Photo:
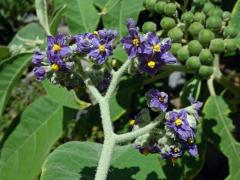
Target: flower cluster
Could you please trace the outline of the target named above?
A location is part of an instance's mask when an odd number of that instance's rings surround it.
[[[140,153],[144,154],[153,153],[157,153],[161,155],[163,159],[169,159],[173,160],[183,155],[186,150],[193,156],[197,156],[198,152],[196,144],[195,145],[196,128],[199,116],[198,113],[201,107],[202,107],[202,103],[194,100],[194,98],[190,95],[190,101],[191,105],[182,109],[170,111],[166,112],[168,107],[168,96],[165,92],[161,92],[156,89],[150,89],[146,94],[146,98],[147,104],[150,109],[155,112],[159,112],[160,115],[165,114],[165,122],[161,125],[150,132],[144,135],[137,138],[134,143],[135,148],[139,150]],[[143,109],[135,118],[133,126],[133,131],[145,125],[151,121],[149,110]]]
[[[127,23],[128,30],[129,34],[121,40],[122,45],[123,43],[124,48],[127,52],[130,59],[138,58],[139,62],[139,68],[141,72],[145,72],[149,74],[149,75],[153,75],[157,73],[161,66],[165,64],[171,64],[176,63],[176,58],[169,52],[168,52],[170,49],[172,44],[171,39],[167,38],[160,41],[159,37],[154,33],[150,32],[144,35],[141,34],[133,19],[129,19]]]

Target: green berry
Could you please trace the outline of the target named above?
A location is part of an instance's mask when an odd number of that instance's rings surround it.
[[[211,40],[215,38],[215,36],[213,32],[211,30],[207,29],[204,29],[200,31],[198,37],[199,41],[203,44],[209,44]]]
[[[183,33],[181,29],[177,27],[172,28],[169,32],[168,30],[168,37],[169,37],[174,41],[172,42],[177,42],[181,41],[181,40],[183,37]]]
[[[198,40],[193,40],[189,42],[188,45],[188,49],[191,55],[198,56],[202,49],[202,46]]]
[[[191,23],[193,20],[193,13],[188,11],[188,12],[183,13],[181,17],[181,20],[185,23]]]
[[[142,31],[145,33],[150,32],[156,32],[157,28],[156,24],[154,22],[148,21],[149,22],[145,22],[142,27]]]
[[[209,49],[202,49],[199,55],[199,58],[202,64],[208,65],[212,64],[214,58],[212,54]]]
[[[154,10],[154,7],[157,1],[158,0],[144,0],[144,4],[147,10]]]
[[[223,13],[222,9],[221,9],[217,7],[218,8],[215,8],[208,12],[208,16],[215,16],[222,17]]]
[[[177,53],[177,59],[182,62],[185,62],[189,57],[189,53],[188,48],[184,47],[180,49],[179,50]]]
[[[223,33],[224,37],[228,37],[232,38],[236,37],[238,32],[237,29],[230,25],[229,25],[224,28],[224,32]]]
[[[170,17],[165,17],[161,20],[160,24],[162,28],[162,29],[167,30],[171,29],[176,26],[176,23],[174,19]]]
[[[206,14],[208,14],[214,7],[214,5],[210,2],[206,3],[205,3],[203,8],[203,12]]]
[[[188,30],[192,36],[194,36],[198,35],[200,31],[204,29],[204,27],[201,23],[197,22],[195,22],[190,25]]]
[[[191,57],[187,59],[186,64],[187,68],[191,70],[198,70],[200,68],[201,64],[199,58],[196,56],[191,56]]]
[[[228,11],[224,11],[222,15],[223,20],[225,21],[229,21],[231,18],[231,13]]]
[[[224,50],[224,43],[223,39],[217,38],[219,39],[213,39],[210,44],[210,47],[209,48],[212,53],[218,53],[218,54],[223,52]]]
[[[160,14],[163,13],[164,13],[164,7],[165,7],[167,3],[163,1],[159,1],[159,3],[158,1],[155,7],[155,11]]]
[[[175,55],[177,55],[177,53],[179,50],[180,48],[181,50],[182,45],[179,43],[173,43],[171,47],[171,50],[170,51]]]
[[[205,2],[205,0],[195,0],[193,1],[195,5],[200,6],[202,6]]]
[[[206,27],[214,31],[216,31],[220,30],[222,25],[222,21],[220,17],[218,16],[210,16],[206,21]]]
[[[225,49],[227,52],[231,52],[236,50],[237,48],[237,46],[234,40],[235,39],[225,39],[224,42]]]
[[[164,8],[164,13],[168,16],[173,16],[171,15],[175,14],[176,10],[177,9],[176,4],[172,3],[170,3],[166,4],[166,6]]]
[[[199,69],[198,72],[199,76],[203,78],[207,78],[211,76],[213,73],[213,67],[211,66],[202,65]]]
[[[194,15],[193,20],[194,18],[194,21],[202,23],[205,21],[206,17],[206,15],[204,13],[200,12],[196,12]]]

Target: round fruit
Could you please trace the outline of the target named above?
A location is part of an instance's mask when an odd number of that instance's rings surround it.
[[[187,47],[184,47],[180,49],[179,50],[177,53],[177,59],[182,62],[185,62],[189,57],[189,51]]]
[[[176,26],[176,23],[174,19],[170,17],[165,17],[161,20],[160,24],[162,28],[162,29],[167,30],[171,29]]]
[[[144,3],[145,6],[147,10],[154,10],[154,7],[157,1],[158,0],[145,0]]]
[[[181,40],[183,37],[183,33],[180,28],[176,27],[172,28],[168,33],[168,36],[174,41],[172,42],[177,42],[181,41]]]
[[[198,40],[193,40],[189,42],[188,45],[188,49],[191,55],[198,56],[202,49],[202,46]]]
[[[213,63],[213,60],[214,58],[212,54],[209,49],[202,49],[199,55],[199,58],[202,64],[209,65]]]
[[[206,17],[206,15],[202,12],[196,12],[194,15],[193,20],[194,18],[194,21],[202,23],[205,21]]]
[[[229,21],[231,18],[231,13],[228,11],[224,11],[222,15],[223,20],[225,21]]]
[[[175,55],[177,55],[177,53],[179,50],[180,48],[181,50],[182,45],[179,43],[173,43],[170,51]]]
[[[217,16],[210,16],[206,21],[206,27],[214,31],[220,30],[222,25],[222,22],[221,17]]]
[[[157,4],[155,6],[155,11],[160,14],[163,13],[164,13],[164,7],[165,7],[167,3],[163,1],[161,1],[157,2]]]
[[[236,28],[232,27],[234,26],[229,25],[224,28],[224,32],[223,33],[224,37],[228,37],[233,38],[237,36],[238,30],[237,32]]]
[[[199,58],[196,56],[191,56],[186,62],[187,69],[188,68],[191,70],[198,70],[200,68],[201,64]]]
[[[150,32],[156,32],[157,28],[156,24],[154,22],[148,21],[149,22],[145,22],[142,27],[142,31],[145,33]]]
[[[224,42],[225,50],[229,52],[235,51],[237,49],[236,42],[235,44],[234,39],[225,39]]]
[[[176,4],[172,3],[170,3],[166,4],[166,6],[164,8],[164,13],[168,16],[173,16],[171,15],[175,14],[177,8]]]
[[[203,44],[209,44],[211,40],[215,38],[215,36],[213,32],[211,30],[207,29],[204,29],[200,31],[198,37],[199,41]]]
[[[210,44],[210,47],[209,48],[212,53],[222,53],[224,50],[224,43],[223,39],[217,38],[219,39],[213,39]]]
[[[211,76],[213,73],[213,67],[212,66],[208,66],[202,65],[199,69],[198,74],[199,72],[199,76],[203,78],[207,78]]]
[[[203,12],[206,14],[208,14],[208,12],[210,12],[214,7],[214,5],[210,2],[206,3],[205,3],[203,8]]]
[[[193,13],[188,11],[188,12],[183,13],[181,17],[181,20],[185,23],[191,23],[193,20]]]
[[[195,22],[190,25],[188,30],[192,36],[194,36],[198,35],[200,31],[204,29],[204,27],[201,23],[197,22]]]

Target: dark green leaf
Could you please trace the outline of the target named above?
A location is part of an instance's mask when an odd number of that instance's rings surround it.
[[[49,95],[52,100],[64,106],[75,109],[82,109],[87,108],[90,104],[84,101],[77,99],[77,98],[74,91],[73,90],[69,91],[65,88],[58,85],[54,85],[49,82],[47,80],[43,82],[43,85],[45,89]]]
[[[96,171],[96,167],[101,151],[102,145],[96,143],[86,142],[70,142],[63,145],[58,148],[48,157],[43,166],[42,171],[41,180],[55,180],[59,179],[64,180],[80,180],[94,179],[94,175]],[[112,165],[109,172],[108,177],[109,180],[136,179],[142,180],[147,179],[152,179],[165,178],[160,165],[157,159],[158,155],[152,155],[144,156],[142,155],[130,145],[120,147],[120,146],[115,147],[112,160]]]
[[[128,59],[128,55],[127,54],[121,45],[120,45],[115,49],[114,49],[112,57],[122,62],[122,63],[126,61]]]
[[[43,162],[49,152],[51,147],[62,134],[62,127],[63,111],[62,106],[54,102],[47,97],[42,97],[29,106],[23,113],[20,120],[19,124],[6,141],[4,145],[1,153],[0,170],[0,179],[9,180],[26,180],[35,179],[39,173]]]
[[[57,11],[54,16],[51,22],[50,26],[50,30],[51,34],[55,36],[57,34],[57,30],[62,18],[64,12],[66,8],[66,5],[64,5],[58,9],[57,10]]]
[[[10,54],[10,52],[9,47],[0,45],[0,60],[7,58]]]
[[[239,18],[240,20],[240,0],[238,0],[235,4],[233,9],[232,12],[230,23],[230,24],[236,28],[237,29],[239,29],[240,27]]]
[[[209,119],[209,121],[216,121],[216,126],[213,127],[213,130],[221,139],[219,143],[219,148],[228,159],[229,169],[229,174],[228,179],[234,180],[234,179],[238,180],[240,176],[240,172],[238,167],[240,163],[240,145],[234,138],[231,133],[234,127],[230,118],[228,118],[228,114],[230,113],[230,110],[228,105],[221,96],[212,96],[210,97],[209,97],[205,104],[203,111],[206,119]],[[217,146],[218,148],[218,144],[216,144]]]

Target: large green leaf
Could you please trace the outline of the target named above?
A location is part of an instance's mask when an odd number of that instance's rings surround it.
[[[109,28],[113,29],[114,28],[119,31],[120,37],[122,37],[127,32],[126,21],[128,18],[132,18],[136,20],[137,21],[140,11],[143,10],[143,0],[108,0],[104,6],[102,10],[103,16],[103,23],[105,28]]]
[[[49,95],[52,100],[64,106],[75,109],[83,109],[89,106],[90,104],[84,101],[78,99],[74,93],[74,91],[73,90],[69,91],[65,88],[58,85],[54,85],[52,84],[47,80],[43,82],[43,85],[45,89]]]
[[[47,4],[46,0],[35,0],[35,5],[36,13],[38,17],[40,23],[44,29],[47,34],[50,35],[50,32],[48,20],[47,8]]]
[[[239,29],[240,27],[239,21],[240,17],[240,0],[238,0],[235,4],[235,5],[232,11],[232,15],[231,17],[230,24],[236,28],[237,29]]]
[[[41,168],[43,162],[49,152],[51,147],[62,134],[62,128],[63,110],[62,106],[54,102],[47,97],[42,97],[29,106],[23,113],[21,117],[20,122],[16,128],[9,137],[6,141],[4,145],[1,153],[0,168],[0,180],[30,180],[35,179],[39,172]]]
[[[239,167],[240,161],[240,145],[234,138],[231,133],[234,127],[230,118],[228,118],[228,113],[229,115],[230,110],[227,104],[222,97],[218,96],[210,96],[206,102],[203,110],[205,114],[205,118],[209,119],[209,121],[217,120],[216,121],[216,126],[213,127],[213,130],[221,139],[219,143],[219,147],[220,149],[228,159],[229,169],[229,174],[228,179],[235,180],[239,179],[240,175]]]
[[[63,13],[66,18],[67,23],[72,34],[73,33],[74,34],[88,32],[93,32],[97,27],[100,19],[97,11],[93,4],[93,0],[55,0],[54,3],[55,3],[55,7],[63,6],[65,3],[66,7],[66,11]]]
[[[10,53],[10,51],[8,47],[0,45],[0,60],[1,60],[8,57]]]
[[[56,34],[57,36],[57,33],[58,27],[60,23],[64,12],[66,8],[66,5],[63,5],[63,6],[56,10],[56,11],[55,15],[54,15],[50,25],[50,30],[51,34],[55,36]]]
[[[13,88],[18,80],[21,76],[23,72],[29,64],[31,62],[32,54],[26,53],[21,55],[15,56],[1,67],[0,72],[0,115],[2,114],[5,106],[7,102],[12,89],[14,89]]]
[[[100,154],[102,147],[102,145],[96,143],[84,142],[70,142],[63,145],[56,149],[53,153],[49,155],[42,168],[41,180],[80,180],[94,179],[94,175],[96,171],[96,166],[99,159]],[[156,155],[150,155],[146,156],[142,155],[130,145],[126,145],[128,146],[116,147],[114,151],[110,169],[108,176],[108,180],[119,180],[140,179],[138,180],[165,178],[160,165]]]

